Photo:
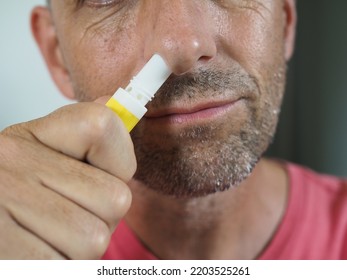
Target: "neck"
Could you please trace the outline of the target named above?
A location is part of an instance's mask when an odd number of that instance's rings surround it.
[[[239,187],[223,192],[197,198],[180,199],[159,194],[135,181],[131,182],[131,187],[133,194],[133,204],[126,218],[128,224],[147,247],[158,257],[164,259],[254,259],[259,255],[271,238],[280,221],[285,209],[287,183],[285,171],[280,165],[263,159],[258,164],[250,177]]]

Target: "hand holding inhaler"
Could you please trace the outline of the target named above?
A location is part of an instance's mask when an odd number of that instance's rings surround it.
[[[130,135],[126,132],[131,130],[146,112],[145,104],[149,101],[171,73],[160,56],[155,54],[124,91],[120,88],[106,105],[119,114],[119,119],[103,105],[94,103],[81,103],[65,106],[45,117],[25,123],[15,125],[0,132],[0,188],[1,192],[0,203],[0,259],[96,259],[101,257],[107,248],[110,237],[118,222],[130,208],[131,194],[127,184],[136,171],[136,160]],[[126,123],[126,130],[122,122]]]
[[[14,125],[0,132],[0,259],[100,259],[109,245],[109,240],[118,223],[128,211],[131,203],[131,193],[127,184],[135,173],[136,167],[136,160],[132,141],[121,120],[111,111],[102,104],[86,102],[65,106],[47,116],[28,122]]]

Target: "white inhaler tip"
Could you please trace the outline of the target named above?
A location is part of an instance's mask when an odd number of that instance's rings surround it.
[[[141,70],[132,80],[131,85],[134,86],[142,91],[147,95],[150,101],[154,96],[154,95],[168,78],[172,72],[163,59],[160,55],[154,54],[152,57]]]

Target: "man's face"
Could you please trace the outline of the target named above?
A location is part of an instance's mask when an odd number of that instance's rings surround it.
[[[52,0],[52,10],[62,58],[70,78],[76,98],[82,101],[94,100],[98,97],[113,94],[118,87],[124,87],[154,53],[161,54],[174,72],[149,105],[147,115],[137,126],[132,133],[138,164],[136,179],[161,192],[178,196],[193,196],[204,195],[236,186],[247,177],[271,141],[276,126],[285,83],[286,53],[285,37],[287,20],[283,0],[111,0],[107,1],[101,0]]]

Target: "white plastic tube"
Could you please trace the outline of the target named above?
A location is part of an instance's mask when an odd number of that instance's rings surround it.
[[[155,94],[171,74],[171,71],[160,55],[156,54],[152,56],[152,57],[137,75],[133,78],[125,89],[119,88],[106,104],[106,106],[113,110],[122,120],[129,132],[131,131],[147,111],[146,104],[152,100]]]

